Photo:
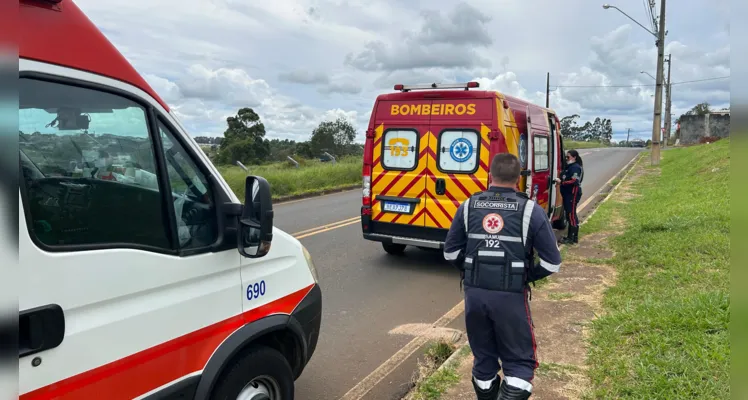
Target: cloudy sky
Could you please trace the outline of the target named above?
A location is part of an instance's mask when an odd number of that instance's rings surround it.
[[[546,73],[551,72],[551,106],[562,116],[579,113],[582,121],[599,117],[612,119],[616,140],[624,138],[629,127],[633,137],[651,138],[654,80],[640,71],[655,75],[657,54],[653,36],[618,12],[601,8],[602,0],[498,0],[208,0],[75,0],[177,113],[192,135],[218,136],[226,129],[225,118],[241,107],[252,107],[259,113],[271,137],[307,140],[313,128],[321,121],[343,116],[356,123],[361,141],[376,95],[392,91],[394,83],[422,83],[479,80],[482,86],[544,105]],[[668,3],[666,54],[672,54],[673,120],[699,102],[707,101],[717,108],[730,107],[730,79],[675,84],[679,82],[730,76],[729,0],[681,0]],[[651,26],[645,0],[619,0],[613,3],[645,26]]]

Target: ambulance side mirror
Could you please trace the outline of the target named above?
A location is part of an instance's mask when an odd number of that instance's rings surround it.
[[[239,231],[237,247],[242,256],[250,258],[259,258],[264,256],[269,252],[272,240],[273,220],[272,200],[270,190],[270,185],[264,178],[257,176],[247,176],[245,182],[245,201],[239,221]]]

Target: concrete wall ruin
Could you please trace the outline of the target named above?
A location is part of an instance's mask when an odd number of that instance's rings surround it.
[[[730,122],[730,115],[729,111],[719,111],[704,115],[682,115],[680,122],[680,144],[687,145],[700,143],[700,139],[707,137],[712,137],[725,138],[729,136]]]

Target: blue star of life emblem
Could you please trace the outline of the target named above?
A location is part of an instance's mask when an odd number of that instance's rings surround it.
[[[451,143],[450,150],[450,154],[452,159],[457,162],[463,162],[469,159],[473,152],[473,148],[472,143],[468,140],[464,138],[458,138]]]

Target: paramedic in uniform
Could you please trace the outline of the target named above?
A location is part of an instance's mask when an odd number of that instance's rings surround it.
[[[520,177],[520,163],[515,155],[504,153],[494,156],[490,168],[491,184],[486,191],[475,194],[458,207],[444,246],[444,257],[459,268],[464,281],[466,326],[468,338],[474,357],[472,381],[479,400],[527,399],[531,395],[534,372],[538,365],[535,349],[535,341],[528,299],[529,283],[559,271],[561,257],[554,233],[545,211],[523,193],[515,191]],[[500,383],[497,374],[502,367],[505,379]],[[538,265],[533,262],[535,250],[539,258]]]
[[[555,181],[561,185],[560,190],[563,200],[564,209],[568,223],[567,237],[561,239],[559,243],[566,244],[574,244],[578,243],[579,222],[577,215],[577,207],[582,195],[582,191],[581,184],[584,177],[583,162],[581,157],[576,150],[569,150],[566,156],[567,166],[563,172],[561,179],[555,177]]]

